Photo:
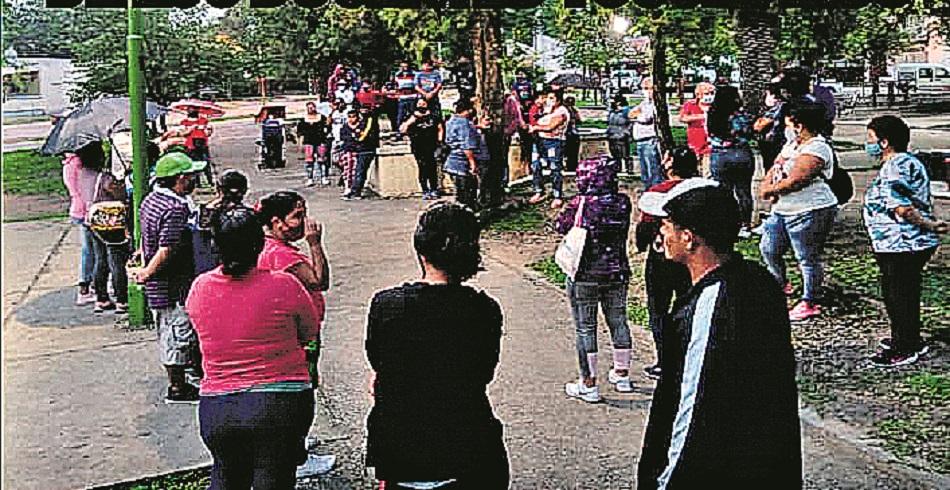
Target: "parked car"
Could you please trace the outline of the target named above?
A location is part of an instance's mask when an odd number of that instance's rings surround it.
[[[934,63],[902,63],[896,65],[891,75],[881,82],[895,81],[899,85],[906,85],[910,91],[920,93],[950,93],[950,66]]]

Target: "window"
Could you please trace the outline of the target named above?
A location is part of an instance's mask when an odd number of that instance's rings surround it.
[[[32,71],[30,72],[20,72],[4,75],[3,78],[4,91],[6,96],[36,96],[40,95],[39,71]]]
[[[933,68],[920,68],[918,72],[920,81],[933,81]]]
[[[938,68],[935,70],[936,74],[936,79],[939,80],[950,80],[950,70],[949,70],[942,68]]]

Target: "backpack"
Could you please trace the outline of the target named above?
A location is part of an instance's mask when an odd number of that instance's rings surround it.
[[[822,178],[828,185],[837,199],[839,207],[845,205],[854,195],[854,187],[853,182],[847,170],[840,166],[836,151],[833,153],[833,173],[830,179],[825,178],[822,173]]]

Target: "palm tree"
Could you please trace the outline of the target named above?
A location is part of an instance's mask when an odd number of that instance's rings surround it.
[[[775,13],[774,6],[767,9],[739,9],[735,11],[736,21],[736,42],[738,46],[740,71],[745,108],[752,114],[758,114],[761,108],[764,90],[772,77],[774,72],[774,56],[778,43],[778,26],[779,16]]]

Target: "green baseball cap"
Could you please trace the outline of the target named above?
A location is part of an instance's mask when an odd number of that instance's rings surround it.
[[[155,177],[158,178],[170,177],[190,173],[199,172],[205,169],[207,162],[203,161],[194,161],[184,153],[178,152],[171,152],[163,156],[157,161],[155,169]]]

